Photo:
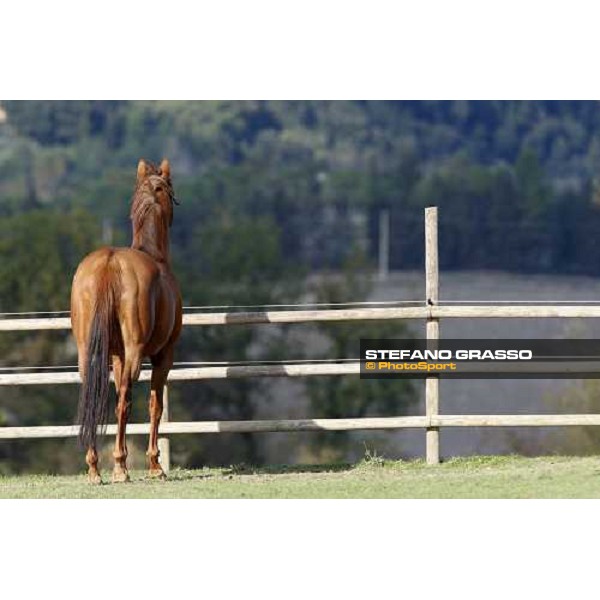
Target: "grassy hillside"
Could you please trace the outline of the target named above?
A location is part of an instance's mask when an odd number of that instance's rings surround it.
[[[552,457],[528,458],[509,456],[505,457],[477,457],[454,459],[435,467],[428,467],[421,461],[386,461],[375,456],[355,465],[279,467],[260,468],[238,467],[196,470],[174,470],[166,482],[147,480],[144,472],[134,472],[131,483],[90,486],[84,476],[28,476],[0,478],[0,498],[600,498],[600,461],[595,457]],[[111,473],[106,472],[103,477],[108,481]]]

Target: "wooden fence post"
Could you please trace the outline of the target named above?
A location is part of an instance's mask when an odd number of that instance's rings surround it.
[[[167,474],[170,470],[170,442],[168,437],[159,437],[158,442],[158,446],[160,455],[159,459],[163,470]],[[165,385],[163,389],[163,410],[161,423],[169,423],[169,400],[168,385]]]
[[[439,299],[439,273],[438,250],[438,212],[437,207],[427,207],[425,211],[425,256],[426,278],[426,302],[428,307],[437,306]],[[426,377],[425,400],[426,417],[436,417],[439,413],[439,376]],[[431,465],[440,463],[439,434],[439,427],[426,427],[426,462]],[[439,319],[429,316],[426,323],[426,336],[428,340],[439,340]]]

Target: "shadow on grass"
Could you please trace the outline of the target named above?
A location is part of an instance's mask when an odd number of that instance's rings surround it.
[[[223,470],[223,475],[265,475],[288,474],[319,473],[336,472],[336,473],[350,471],[354,469],[357,465],[350,463],[340,463],[338,464],[311,464],[289,465],[269,465],[260,467],[243,464],[233,465],[228,468]]]
[[[281,465],[257,466],[247,465],[242,463],[227,467],[206,469],[205,471],[172,470],[169,474],[166,481],[182,481],[205,480],[217,478],[223,478],[246,475],[263,475],[296,474],[332,473],[349,472],[356,468],[356,464],[349,463],[331,464],[319,464]]]

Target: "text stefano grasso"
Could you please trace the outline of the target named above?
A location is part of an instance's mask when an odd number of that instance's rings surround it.
[[[433,350],[427,349],[365,349],[364,360],[404,360],[408,361],[425,360],[533,360],[533,353],[531,350],[503,349],[486,350],[476,349],[458,349],[454,350],[444,349],[437,349]]]

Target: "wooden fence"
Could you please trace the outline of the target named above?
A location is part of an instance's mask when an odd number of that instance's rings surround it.
[[[353,308],[324,308],[296,310],[267,310],[244,312],[205,312],[183,315],[184,326],[278,323],[301,323],[334,321],[416,319],[425,320],[427,339],[439,340],[441,318],[600,318],[600,305],[530,305],[466,304],[447,306],[439,306],[438,228],[437,207],[425,208],[425,260],[426,282],[425,298],[420,306],[364,306]],[[165,397],[165,410],[161,424],[161,460],[165,469],[169,469],[169,444],[165,434],[188,433],[225,433],[311,431],[384,430],[404,428],[421,428],[426,430],[426,457],[428,465],[439,463],[439,431],[441,427],[551,426],[600,425],[600,414],[526,415],[439,415],[439,378],[432,376],[425,379],[425,416],[336,419],[305,419],[234,421],[170,422],[168,416],[168,388]],[[172,369],[168,382],[194,380],[251,377],[298,377],[332,375],[359,375],[360,361],[349,361],[240,365],[224,363],[196,367]],[[31,385],[78,384],[80,380],[77,372],[17,373],[0,373],[0,385]],[[0,427],[0,439],[56,438],[77,436],[77,426],[52,426],[18,427]],[[70,329],[70,318],[0,318],[0,331],[18,331]],[[149,434],[149,424],[129,424],[127,430],[129,434]],[[139,380],[148,382],[151,372],[143,369]],[[115,433],[115,426],[108,426],[107,433]]]

